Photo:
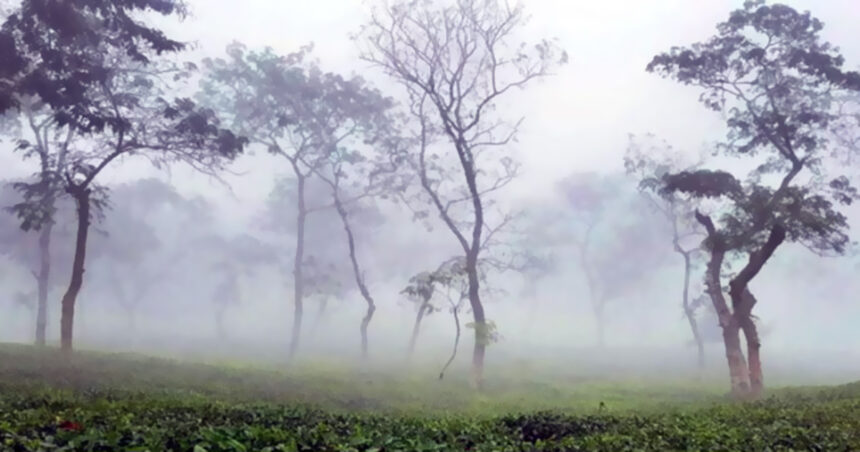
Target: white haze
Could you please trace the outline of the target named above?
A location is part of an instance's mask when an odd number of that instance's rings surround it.
[[[525,172],[501,195],[511,207],[552,201],[557,181],[576,172],[621,173],[628,133],[653,133],[693,155],[724,135],[721,119],[698,104],[696,91],[645,72],[645,65],[655,53],[711,37],[715,25],[743,1],[692,2],[688,0],[633,1],[526,0],[531,19],[524,36],[557,36],[572,60],[555,74],[505,101],[513,116],[526,116],[515,147]],[[650,375],[668,367],[693,370],[696,353],[680,305],[681,260],[670,252],[667,264],[645,284],[608,305],[607,350],[595,348],[595,324],[582,274],[573,256],[563,262],[561,270],[542,282],[535,297],[520,298],[521,278],[515,275],[500,278],[508,294],[485,301],[487,314],[498,326],[503,339],[488,349],[488,366],[510,363],[549,363],[566,372],[597,373],[629,368]],[[128,330],[123,313],[107,291],[87,281],[79,298],[75,329],[78,346],[168,353],[185,357],[227,357],[285,363],[293,308],[288,272],[273,266],[241,279],[242,302],[228,311],[226,344],[217,339],[208,300],[181,284],[165,284],[141,305],[135,331]],[[860,375],[860,285],[857,257],[820,258],[796,245],[785,245],[752,284],[760,301],[755,312],[762,324],[765,374],[807,382],[855,379]],[[197,44],[193,57],[218,57],[231,41],[240,41],[253,49],[268,45],[285,54],[313,41],[315,56],[326,70],[363,74],[386,91],[385,80],[357,59],[357,46],[348,38],[364,21],[370,8],[358,0],[193,0],[193,16],[181,24],[166,22],[167,33]],[[416,308],[399,293],[412,273],[432,268],[458,249],[440,223],[429,232],[403,209],[386,208],[387,224],[365,231],[360,251],[378,308],[370,328],[371,362],[389,363],[404,359]],[[289,174],[285,162],[259,152],[238,159],[225,179],[230,188],[184,168],[173,168],[170,175],[154,170],[141,160],[123,162],[101,182],[114,185],[149,177],[167,181],[187,197],[202,196],[214,206],[219,229],[226,234],[265,235],[257,219],[277,178]],[[324,322],[315,326],[317,303],[308,299],[301,355],[305,359],[345,357],[358,362],[358,326],[366,305],[354,290],[331,302]],[[849,65],[860,66],[860,42],[857,38],[860,4],[857,0],[783,1],[799,10],[809,9],[825,23],[824,38],[839,45]],[[451,316],[445,311],[431,315],[422,327],[417,354],[440,364],[448,357],[454,329]],[[0,301],[0,341],[30,342],[34,323],[29,311]],[[0,299],[33,289],[29,272],[4,260],[0,272]],[[10,179],[33,173],[34,167],[7,148],[0,151],[0,179]],[[707,352],[709,368],[717,376],[726,372],[721,343],[710,343]],[[49,341],[58,337],[60,284],[50,296]],[[473,339],[465,331],[457,366],[466,368]],[[855,207],[850,213],[856,238],[860,217]],[[276,251],[289,260],[291,246]],[[95,261],[88,266],[88,274],[100,271]],[[339,234],[323,240],[343,243]],[[66,282],[67,273],[54,275]]]

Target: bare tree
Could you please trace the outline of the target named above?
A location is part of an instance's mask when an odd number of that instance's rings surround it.
[[[363,58],[380,68],[405,88],[408,95],[408,108],[417,128],[417,148],[412,155],[411,161],[426,197],[464,251],[469,282],[469,299],[475,326],[475,344],[473,356],[473,378],[479,387],[483,380],[483,367],[488,334],[488,324],[481,299],[478,267],[484,236],[489,228],[487,217],[491,193],[507,185],[516,175],[518,167],[512,159],[489,150],[499,151],[512,141],[522,120],[506,121],[495,114],[496,107],[502,96],[548,74],[555,65],[566,61],[567,56],[550,41],[544,40],[533,46],[512,44],[517,30],[525,21],[522,5],[512,6],[493,0],[458,0],[439,3],[412,0],[381,4],[358,37],[363,46]]]

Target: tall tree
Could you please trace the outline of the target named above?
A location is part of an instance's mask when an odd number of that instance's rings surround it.
[[[360,324],[361,353],[363,360],[368,358],[368,328],[376,309],[376,304],[367,283],[359,256],[355,224],[361,205],[383,198],[392,199],[403,183],[397,171],[400,159],[396,153],[396,144],[391,127],[393,120],[387,113],[393,103],[359,77],[347,79],[335,74],[324,74],[325,81],[319,86],[316,112],[308,122],[309,133],[315,135],[321,144],[321,162],[312,166],[315,173],[330,189],[331,202],[340,219],[346,238],[348,255],[357,289],[367,305],[366,312]]]
[[[225,340],[227,336],[227,330],[225,324],[225,316],[229,308],[240,304],[242,296],[241,283],[241,277],[252,277],[260,267],[277,264],[278,256],[272,248],[254,237],[246,234],[241,234],[233,237],[226,237],[215,235],[208,235],[195,240],[195,246],[204,250],[201,254],[209,261],[209,270],[216,280],[211,294],[214,307],[212,311],[214,315],[216,334],[219,340]]]
[[[309,47],[287,56],[279,56],[268,48],[261,51],[249,51],[237,43],[227,48],[228,58],[205,61],[209,75],[204,82],[204,95],[209,103],[219,109],[222,115],[255,144],[288,161],[295,182],[296,242],[293,264],[294,312],[289,355],[294,357],[300,342],[306,287],[304,271],[307,220],[310,214],[341,204],[337,210],[350,238],[352,231],[342,192],[345,168],[357,166],[352,164],[359,154],[351,146],[374,143],[380,131],[386,128],[384,113],[391,103],[359,78],[347,79],[335,74],[322,71],[315,63],[306,61]],[[323,174],[337,201],[314,205],[308,203],[308,185]],[[374,306],[360,271],[356,270],[359,287],[369,306],[368,323]],[[356,269],[355,244],[353,236],[350,241],[351,262]]]
[[[505,186],[516,176],[518,166],[503,150],[513,139],[522,120],[506,121],[497,114],[496,105],[506,94],[550,73],[553,67],[567,60],[567,55],[557,49],[553,42],[544,39],[533,46],[512,43],[525,18],[522,5],[512,6],[493,0],[455,0],[438,3],[411,0],[386,3],[377,9],[358,37],[364,48],[363,58],[381,69],[406,89],[408,109],[416,127],[417,145],[412,153],[411,161],[426,197],[464,252],[469,283],[469,299],[475,326],[475,343],[473,355],[473,378],[479,388],[483,380],[484,359],[489,329],[481,298],[478,263],[488,227],[492,193]]]
[[[2,184],[0,188],[0,206],[16,217],[5,215],[0,223],[0,253],[9,256],[12,260],[26,269],[34,277],[36,286],[33,309],[35,314],[35,344],[42,345],[46,344],[48,317],[48,300],[50,291],[60,286],[60,279],[56,277],[57,269],[65,269],[72,260],[72,248],[67,244],[75,238],[71,230],[74,225],[74,207],[68,198],[57,199],[47,202],[43,194],[58,193],[52,190],[39,191],[39,187],[46,187],[42,178],[45,173],[40,171],[35,177]],[[31,222],[31,218],[40,218],[41,209],[50,206],[49,219],[36,231],[37,223]],[[17,220],[17,226],[10,223]],[[33,197],[27,199],[27,194]]]
[[[714,197],[725,201],[724,209],[716,219],[712,214],[697,212],[696,217],[707,233],[706,246],[710,254],[706,272],[707,289],[720,320],[734,395],[758,397],[763,389],[760,349],[761,343],[752,312],[757,301],[748,286],[785,240],[800,242],[817,253],[843,252],[847,243],[847,221],[836,205],[850,203],[857,195],[845,177],[824,178],[828,144],[828,131],[835,117],[834,97],[860,90],[860,73],[843,70],[843,58],[834,47],[820,38],[823,24],[808,12],[802,13],[782,4],[768,5],[760,1],[748,1],[717,26],[717,34],[709,40],[655,56],[646,69],[702,90],[701,101],[709,108],[726,116],[727,137],[717,147],[726,156],[757,158],[758,165],[743,182],[726,171],[703,170],[675,173],[664,178],[667,192],[679,191],[699,197]],[[731,274],[728,287],[732,307],[724,300],[722,277],[728,259],[737,256],[742,266]],[[740,330],[747,342],[747,358],[741,349]]]
[[[183,7],[179,2],[158,0],[110,1],[73,0],[61,2],[25,0],[20,11],[7,19],[0,34],[0,53],[3,57],[0,91],[0,112],[23,107],[22,99],[35,95],[44,103],[57,128],[76,137],[66,157],[68,168],[63,171],[63,188],[76,202],[78,213],[78,227],[71,279],[62,303],[61,326],[61,348],[71,352],[75,303],[82,286],[90,221],[105,204],[105,190],[94,181],[112,162],[127,156],[142,154],[158,165],[182,160],[203,171],[214,171],[241,151],[243,140],[217,125],[213,113],[200,109],[188,99],[168,100],[168,93],[174,91],[185,70],[160,55],[181,51],[185,45],[166,37],[157,29],[148,26],[140,17],[146,10],[166,15],[183,14]],[[22,141],[21,148],[30,146]]]
[[[58,199],[64,196],[62,177],[63,172],[67,170],[67,154],[74,135],[71,130],[58,130],[56,120],[37,97],[31,96],[20,100],[20,115],[13,120],[27,125],[18,124],[18,128],[29,131],[27,138],[22,137],[18,139],[16,149],[21,150],[24,158],[37,158],[39,162],[38,172],[29,180],[16,182],[12,185],[25,198],[20,202],[8,208],[21,219],[21,229],[38,233],[39,267],[34,273],[37,283],[36,345],[45,346],[48,310],[47,300],[51,277],[51,244]]]
[[[645,198],[665,219],[669,224],[673,250],[682,257],[684,266],[682,293],[682,308],[697,347],[697,360],[699,371],[703,370],[705,363],[705,340],[700,330],[696,310],[702,305],[696,302],[695,294],[691,294],[690,281],[692,272],[697,265],[700,252],[700,245],[703,232],[695,221],[694,214],[697,204],[694,200],[679,193],[663,191],[663,176],[685,169],[689,170],[696,165],[685,164],[678,153],[666,142],[654,142],[653,135],[640,140],[632,136],[624,158],[624,162],[627,173],[638,180],[640,190]]]

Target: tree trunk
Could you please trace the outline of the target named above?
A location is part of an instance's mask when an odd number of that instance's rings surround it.
[[[367,306],[366,314],[362,320],[360,327],[361,341],[361,355],[363,360],[366,360],[368,356],[368,337],[367,330],[376,308],[374,301],[365,282],[356,253],[356,248],[354,236],[349,220],[348,214],[344,207],[341,203],[335,186],[334,200],[336,209],[342,221],[347,238],[349,255],[356,283],[360,293],[366,302]]]
[[[598,346],[601,350],[605,348],[605,301],[601,300],[594,300],[593,303],[593,309],[595,317],[597,330],[597,336]]]
[[[327,298],[322,298],[319,302],[319,308],[316,317],[312,326],[311,335],[314,337],[316,337],[317,332],[322,322],[327,308],[328,300]]]
[[[136,332],[136,312],[134,307],[130,306],[126,308],[127,322],[130,334]]]
[[[741,291],[735,283],[730,292],[733,303],[736,307],[735,312],[735,317],[739,327],[743,332],[747,343],[749,390],[748,396],[751,398],[756,398],[760,397],[763,391],[763,379],[760,356],[760,340],[755,323],[752,317],[751,312],[757,301],[750,291],[746,287]]]
[[[697,368],[700,373],[704,370],[705,364],[705,359],[704,340],[699,330],[694,311],[689,308],[685,308],[684,312],[691,329],[697,349]]]
[[[226,329],[224,325],[224,315],[226,310],[226,306],[216,308],[215,312],[216,336],[220,342],[226,340],[227,334]]]
[[[749,392],[749,374],[744,356],[741,348],[739,326],[737,320],[726,302],[721,281],[721,272],[726,250],[725,242],[716,231],[715,227],[710,217],[697,211],[695,214],[696,220],[704,226],[708,234],[710,257],[706,267],[705,284],[708,293],[719,319],[730,376],[731,392],[735,397],[746,397]]]
[[[419,308],[413,328],[408,348],[408,357],[411,359],[414,353],[414,350],[416,345],[421,323],[424,317],[429,306],[429,298],[423,301]]]
[[[459,319],[459,315],[460,303],[457,304],[459,305],[453,306],[452,313],[454,318],[456,330],[456,334],[451,356],[450,357],[440,372],[439,379],[442,380],[447,369],[455,359],[458,349],[461,333],[461,328]]]
[[[70,283],[68,288],[62,299],[61,326],[61,351],[68,353],[72,352],[73,336],[73,325],[76,299],[83,283],[84,268],[88,233],[88,228],[90,224],[90,189],[81,187],[72,187],[70,193],[76,201],[77,207],[78,226],[72,272]]]
[[[477,266],[477,262],[478,254],[476,246],[471,253],[467,256],[466,263],[469,286],[469,299],[471,308],[473,312],[475,328],[475,344],[473,352],[473,358],[472,367],[474,384],[480,389],[483,385],[483,379],[484,361],[486,349],[489,340],[486,319],[479,292],[480,282]]]
[[[760,355],[760,341],[755,323],[751,317],[745,317],[739,321],[746,340],[749,366],[749,379],[750,383],[749,394],[752,398],[759,398],[763,392],[763,379]]]
[[[300,341],[303,311],[304,280],[303,275],[305,228],[307,213],[305,202],[305,179],[301,175],[297,166],[295,169],[298,180],[298,194],[297,192],[298,205],[296,247],[294,261],[294,312],[290,346],[289,349],[289,359],[294,358]]]
[[[760,356],[760,341],[755,324],[752,318],[752,311],[757,301],[748,288],[749,283],[760,271],[786,237],[786,230],[778,224],[772,227],[767,241],[758,249],[750,253],[747,263],[729,283],[731,297],[734,310],[734,320],[738,327],[743,329],[747,341],[749,364],[749,369],[745,369],[749,381],[748,396],[754,398],[759,397],[763,391],[763,380]]]
[[[738,398],[746,398],[749,394],[750,385],[747,364],[741,347],[740,336],[740,329],[737,320],[732,316],[728,323],[722,326],[725,349],[730,374],[731,390],[732,395]]]
[[[591,235],[596,223],[592,222],[587,227],[582,240],[578,245],[580,262],[585,277],[593,312],[595,316],[598,347],[603,349],[605,342],[603,316],[603,307],[601,306],[602,300],[598,299],[599,295],[596,281],[588,258],[589,254],[588,250],[590,245]]]
[[[46,342],[47,308],[47,302],[50,277],[50,269],[51,265],[50,254],[50,245],[53,227],[53,222],[49,222],[41,228],[39,240],[40,266],[37,276],[38,296],[36,322],[35,342],[37,346],[44,346]]]
[[[689,253],[682,250],[677,246],[678,251],[683,255],[685,264],[684,271],[684,284],[682,297],[683,309],[691,329],[697,348],[697,367],[700,373],[703,371],[705,365],[704,342],[700,332],[698,326],[695,316],[695,311],[690,307],[689,298],[689,290],[691,267],[691,261]]]

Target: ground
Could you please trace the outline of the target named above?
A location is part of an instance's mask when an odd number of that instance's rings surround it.
[[[463,378],[441,381],[420,372],[362,371],[324,364],[276,370],[219,365],[191,364],[136,355],[83,352],[67,358],[55,351],[3,344],[0,348],[0,449],[16,451],[56,450],[215,451],[391,451],[470,450],[474,451],[679,450],[860,450],[860,382],[834,387],[781,388],[770,391],[767,400],[744,403],[730,401],[714,384],[630,381],[542,381],[494,375],[479,394]]]

